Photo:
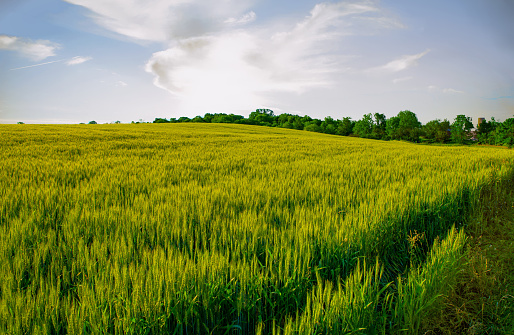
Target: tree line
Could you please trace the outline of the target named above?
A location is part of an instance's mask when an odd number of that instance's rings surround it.
[[[338,120],[327,116],[323,120],[314,118],[284,113],[276,116],[271,109],[257,109],[246,118],[241,115],[219,113],[213,114],[207,113],[203,116],[197,116],[193,118],[184,117],[167,119],[163,118],[155,118],[154,123],[180,123],[185,122],[246,124],[302,130],[345,136],[351,136],[382,140],[401,140],[419,143],[456,143],[460,144],[473,143],[496,145],[505,145],[511,148],[514,144],[514,118],[510,118],[502,122],[496,121],[493,117],[489,122],[483,118],[475,130],[471,118],[464,115],[457,115],[453,122],[437,119],[423,125],[418,119],[415,113],[408,110],[400,111],[397,115],[387,119],[385,115],[380,113],[366,114],[359,120],[352,120],[349,116]]]

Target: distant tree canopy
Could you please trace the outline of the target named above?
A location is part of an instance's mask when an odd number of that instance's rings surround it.
[[[446,119],[443,121],[437,119],[427,123],[424,127],[424,134],[427,141],[430,142],[446,143],[450,141],[451,137],[451,133],[450,122]]]
[[[451,126],[451,139],[456,143],[463,144],[467,140],[471,139],[471,130],[473,129],[473,125],[471,121],[471,118],[464,115],[457,115],[457,116]]]
[[[460,144],[471,143],[514,146],[514,118],[508,119],[502,123],[497,121],[493,118],[489,121],[483,120],[474,132],[471,118],[464,115],[458,115],[452,124],[446,119],[442,121],[439,119],[433,120],[422,126],[415,113],[408,110],[400,111],[397,115],[387,119],[385,115],[380,113],[366,114],[359,120],[353,120],[349,117],[345,117],[341,120],[326,116],[323,120],[309,117],[284,113],[276,116],[271,109],[257,109],[246,118],[241,115],[218,113],[213,114],[207,113],[203,116],[197,116],[192,119],[185,117],[167,119],[163,118],[155,118],[154,123],[181,123],[186,122],[209,123],[227,123],[246,124],[302,130],[342,136],[355,136],[366,138],[384,140],[400,140],[413,142],[436,143],[447,143],[451,142]]]
[[[396,140],[402,140],[416,142],[420,142],[420,137],[422,133],[421,129],[422,125],[418,120],[416,114],[410,111],[406,110],[398,113],[396,117],[391,118],[387,125],[387,133],[390,138]]]
[[[361,120],[357,121],[353,129],[354,133],[360,137],[365,138],[369,138],[371,135],[373,128],[373,120],[371,114],[365,114]]]

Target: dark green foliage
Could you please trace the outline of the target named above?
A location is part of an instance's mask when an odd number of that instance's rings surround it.
[[[207,113],[203,116],[197,116],[192,119],[187,117],[173,118],[155,118],[154,123],[196,122],[201,123],[229,123],[255,125],[301,130],[344,136],[353,136],[381,140],[403,140],[417,143],[422,140],[427,143],[447,143],[451,142],[461,144],[469,142],[473,134],[471,130],[473,126],[470,118],[459,114],[452,125],[446,118],[443,122],[439,119],[433,120],[422,126],[415,113],[405,110],[388,119],[381,113],[365,114],[361,120],[355,121],[349,117],[345,117],[340,120],[327,116],[322,120],[305,116],[294,115],[286,113],[275,115],[271,109],[257,109],[246,118],[240,115],[221,113]],[[476,132],[476,141],[481,144],[514,146],[514,118],[509,119],[502,123],[492,118],[490,122],[484,121]],[[89,123],[96,124],[95,120]]]
[[[309,121],[311,122],[306,123],[304,129],[305,130],[313,132],[322,132],[322,128],[314,121]]]
[[[510,148],[514,145],[514,118],[510,118],[502,123],[497,124],[496,129],[492,132],[494,139],[496,145],[504,145]]]
[[[374,115],[374,122],[371,135],[371,138],[378,139],[385,139],[387,138],[386,133],[386,117],[384,114],[376,113]]]
[[[90,120],[88,124],[97,124],[97,122],[93,120],[91,122]]]
[[[357,121],[353,129],[355,134],[356,134],[360,137],[364,138],[368,138],[371,136],[373,129],[374,123],[371,114],[365,114],[361,120]]]
[[[192,121],[193,122],[205,122],[205,121],[201,116],[197,116],[193,118]]]
[[[494,117],[488,122],[488,121],[484,119],[477,127],[476,136],[478,143],[483,144],[489,144],[494,145],[495,143],[495,131],[499,124],[498,121],[497,123]]]
[[[451,138],[450,125],[449,121],[445,119],[444,121],[437,119],[427,123],[424,127],[423,125],[424,136],[427,141],[432,143],[436,142],[441,143],[445,143],[449,142]]]
[[[256,125],[261,125],[270,126],[273,124],[274,118],[274,114],[272,110],[266,109],[258,109],[254,112],[250,113],[249,118],[249,119],[254,121]]]
[[[180,117],[178,120],[178,122],[190,122],[191,120],[190,118],[186,117],[182,116],[184,117]]]
[[[331,134],[335,134],[337,129],[337,124],[335,120],[331,117],[326,117],[320,126],[323,133]]]
[[[472,137],[471,130],[473,126],[471,118],[464,115],[457,115],[454,122],[451,126],[451,139],[456,143],[462,144],[469,140]]]
[[[156,119],[152,122],[155,123],[170,123],[170,121],[165,118],[154,118]]]
[[[398,116],[394,116],[396,117],[392,117],[386,121],[386,132],[389,138],[394,140],[398,140],[400,139],[397,135],[397,128],[398,130],[400,120]]]
[[[419,138],[421,134],[421,124],[418,120],[416,114],[410,111],[406,110],[398,113],[398,114],[395,118],[391,118],[386,124],[387,133],[391,139],[398,140],[404,140],[414,142],[419,142]]]
[[[356,122],[352,121],[350,117],[344,117],[338,124],[338,129],[337,127],[336,133],[337,135],[346,136],[347,136],[353,133],[353,130]]]

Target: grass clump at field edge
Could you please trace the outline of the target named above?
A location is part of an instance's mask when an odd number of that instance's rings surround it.
[[[502,179],[494,175],[481,191],[478,204],[474,208],[465,231],[469,237],[460,273],[458,275],[454,289],[444,298],[442,306],[426,319],[424,326],[426,334],[454,334],[458,333],[479,334],[514,334],[514,329],[514,173]]]
[[[508,149],[469,147],[428,147],[396,142],[390,143],[252,126],[199,124],[143,125],[51,126],[2,126],[0,181],[0,257],[4,265],[0,270],[0,329],[14,333],[34,332],[59,333],[223,333],[227,331],[305,333],[315,325],[316,332],[329,333],[338,330],[368,333],[392,332],[418,327],[424,311],[434,304],[452,280],[464,243],[462,233],[450,228],[461,226],[463,217],[476,205],[480,189],[493,174],[501,178],[510,172],[514,156]],[[413,305],[412,294],[423,294],[426,300],[422,307]]]

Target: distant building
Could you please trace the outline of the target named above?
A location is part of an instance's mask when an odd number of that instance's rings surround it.
[[[481,124],[484,122],[485,122],[485,118],[478,118],[477,130],[478,129],[479,129]]]

